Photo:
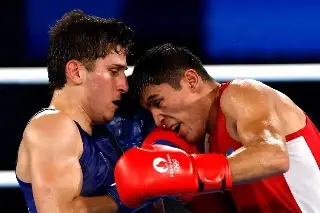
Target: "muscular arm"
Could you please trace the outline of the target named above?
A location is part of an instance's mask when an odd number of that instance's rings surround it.
[[[234,122],[236,129],[236,136],[243,146],[240,151],[230,156],[229,161],[231,169],[233,182],[235,184],[240,184],[249,182],[263,178],[284,173],[289,169],[289,162],[288,155],[285,144],[285,137],[283,131],[281,122],[277,114],[272,96],[272,89],[256,81],[249,81],[229,86],[223,94],[221,101],[221,107],[226,117]]]
[[[56,114],[51,115],[47,115],[34,119],[29,125],[25,132],[23,140],[27,146],[30,161],[31,177],[33,192],[36,206],[39,213],[105,213],[117,211],[117,206],[113,199],[107,196],[85,198],[79,196],[82,184],[82,172],[79,163],[79,158],[82,152],[81,139],[78,130],[73,121],[62,115]]]

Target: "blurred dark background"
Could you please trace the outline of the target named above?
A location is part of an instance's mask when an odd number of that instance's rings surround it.
[[[129,65],[133,65],[134,61],[148,48],[166,42],[173,42],[187,47],[200,57],[205,65],[216,64],[265,64],[320,63],[320,43],[319,12],[320,2],[315,0],[295,1],[284,0],[280,1],[273,0],[263,1],[249,0],[245,1],[229,0],[202,0],[198,1],[168,0],[155,1],[139,0],[93,0],[87,1],[71,0],[67,1],[63,0],[48,1],[38,0],[13,0],[2,2],[0,12],[0,72],[7,67],[46,67],[45,61],[49,27],[66,12],[75,9],[81,9],[90,14],[105,17],[113,17],[121,19],[136,31],[137,41],[132,55],[129,59]],[[46,85],[1,84],[0,89],[2,121],[0,125],[1,140],[0,159],[0,171],[14,170],[16,159],[16,154],[23,130],[30,117],[42,107],[48,106],[51,96]],[[266,82],[270,85],[291,97],[301,108],[307,112],[316,125],[320,125],[320,118],[313,92],[317,92],[318,83],[314,78],[312,82]],[[6,212],[20,213],[27,212],[22,194],[17,187],[0,187],[0,202],[3,208],[8,208]],[[4,175],[0,172],[0,181],[4,180]]]

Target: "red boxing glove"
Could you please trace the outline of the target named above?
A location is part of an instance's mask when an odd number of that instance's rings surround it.
[[[186,152],[190,154],[198,153],[198,151],[196,145],[192,144],[188,144],[187,142],[180,138],[178,136],[175,132],[159,128],[157,128],[148,134],[148,135],[144,140],[141,146],[143,148],[147,147],[151,145],[157,145],[155,144],[161,145],[165,145],[181,149]]]
[[[153,145],[147,149],[137,148],[133,148],[124,153],[117,163],[114,174],[119,196],[122,202],[127,206],[131,208],[136,208],[140,206],[149,199],[162,196],[171,196],[189,193],[214,192],[231,188],[232,183],[230,167],[227,160],[224,156],[217,154],[196,154],[190,155],[179,149],[161,145]]]
[[[166,145],[171,147],[178,148],[188,153],[189,154],[193,154],[198,153],[198,150],[196,145],[194,144],[190,144],[183,140],[183,139],[179,138],[176,132],[171,131],[161,128],[157,128],[148,134],[148,135],[144,140],[141,146],[143,148],[147,148],[151,146],[156,144],[161,145]],[[183,201],[184,203],[188,203],[192,201],[197,195],[193,194],[187,194],[179,196],[179,199]]]

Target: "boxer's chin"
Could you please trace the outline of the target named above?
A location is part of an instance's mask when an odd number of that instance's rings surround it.
[[[183,124],[182,124],[179,130],[178,136],[187,142],[187,143],[192,144],[197,143],[198,141],[198,140],[195,135],[191,134],[193,133],[191,132],[187,129],[185,128]]]
[[[112,121],[114,119],[115,115],[116,109],[112,111],[110,110],[106,113],[104,114],[103,119],[103,123],[108,123]]]

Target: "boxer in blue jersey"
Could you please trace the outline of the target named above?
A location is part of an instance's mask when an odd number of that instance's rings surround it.
[[[113,120],[115,113],[119,106],[121,95],[128,90],[126,77],[124,73],[127,67],[126,58],[133,41],[133,33],[131,29],[120,21],[113,19],[104,19],[87,15],[81,11],[73,11],[64,15],[54,26],[50,31],[48,55],[48,74],[50,86],[53,91],[53,96],[49,107],[42,110],[31,118],[25,129],[19,149],[16,170],[17,179],[23,192],[30,213],[94,213],[133,212],[134,210],[128,209],[119,202],[113,183],[113,168],[120,155],[118,143],[114,143],[112,132],[104,124]]]

